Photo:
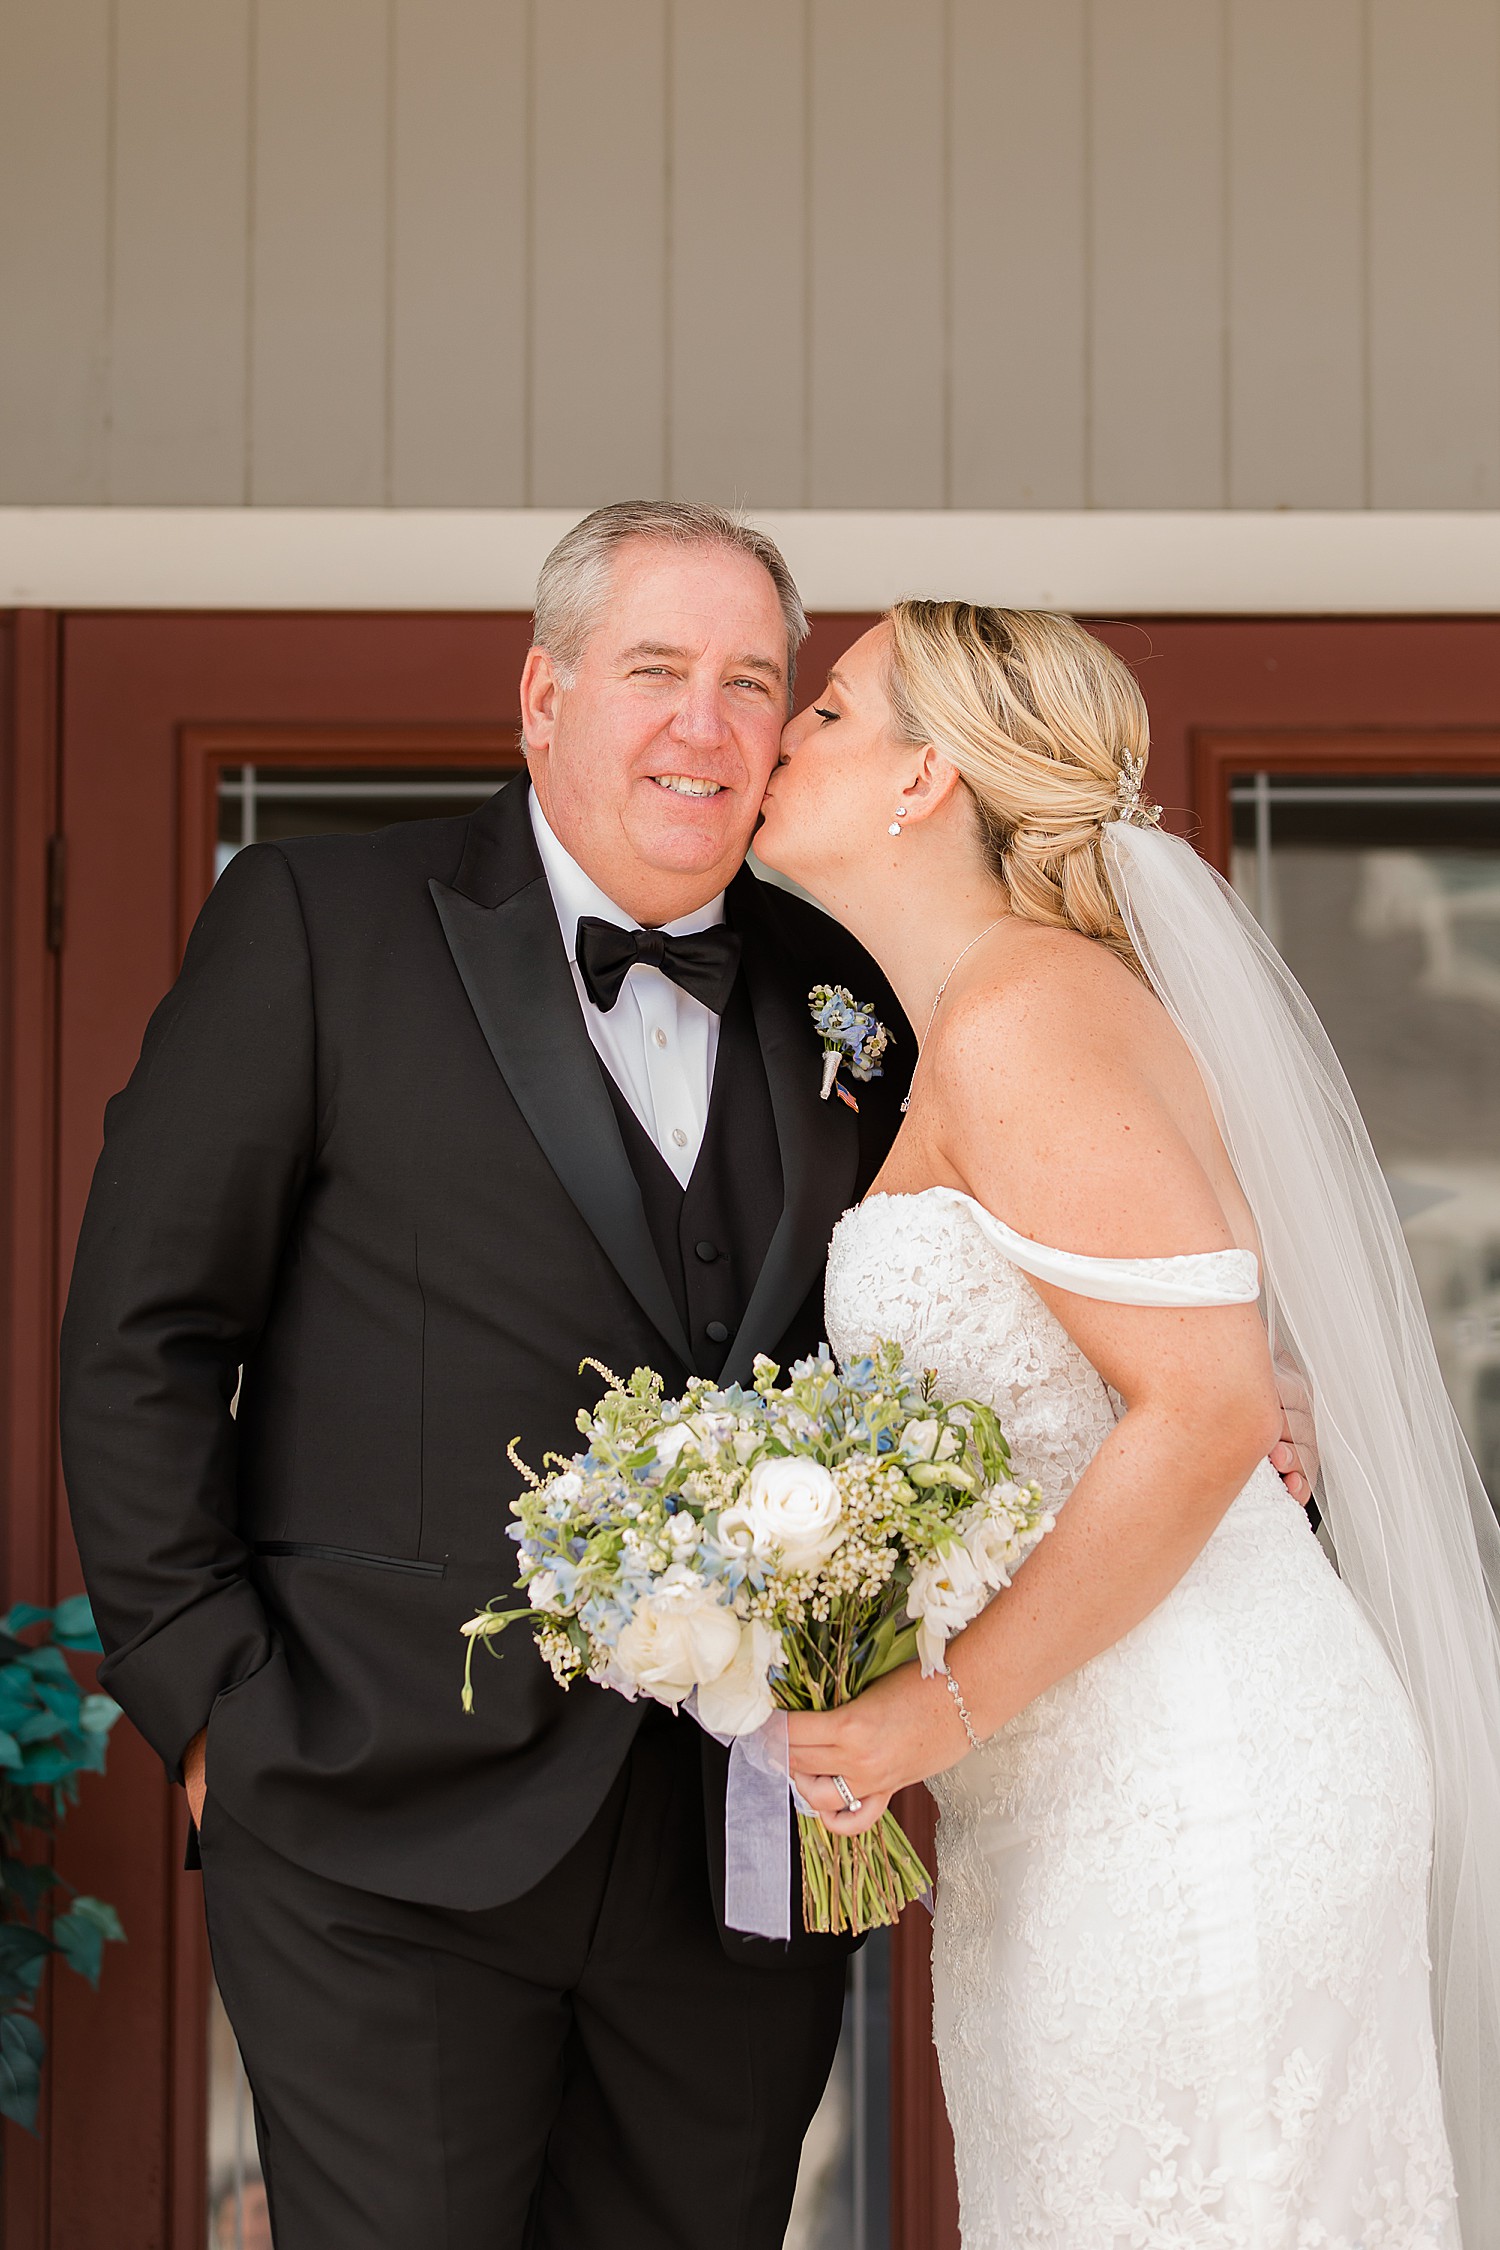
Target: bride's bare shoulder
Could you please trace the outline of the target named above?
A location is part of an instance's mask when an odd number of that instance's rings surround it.
[[[1006,931],[1004,949],[958,992],[939,1020],[932,1058],[935,1075],[973,1092],[975,1080],[1023,1068],[1030,1084],[1065,1079],[1082,1068],[1120,1070],[1131,1076],[1160,1062],[1178,1042],[1169,1020],[1149,987],[1108,948],[1075,932],[1016,922]]]
[[[1205,1167],[1217,1144],[1203,1089],[1186,1047],[1149,987],[1106,947],[1072,933],[1027,927],[959,995],[931,1050],[934,1137],[950,1169],[983,1201],[1036,1238],[1107,1255],[1150,1255],[1231,1245],[1223,1208]]]

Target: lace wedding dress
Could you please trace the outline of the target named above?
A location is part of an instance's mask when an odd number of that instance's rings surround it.
[[[1459,2241],[1431,2023],[1426,1908],[1432,1825],[1426,1757],[1407,1698],[1378,1642],[1272,1469],[1259,1467],[1182,1581],[1150,1617],[931,1785],[940,1809],[934,1960],[936,2038],[956,2146],[964,2250],[1456,2250]],[[1255,1296],[1255,1260],[1241,1251],[1165,1260],[1097,1260],[1048,1251],[1014,1234],[965,1195],[939,1189],[872,1198],[843,1218],[830,1251],[826,1315],[834,1351],[848,1360],[878,1337],[898,1338],[944,1393],[993,1403],[1011,1440],[1017,1470],[1061,1504],[1112,1427],[1118,1403],[1027,1280],[1027,1272],[1109,1301],[1210,1304]]]

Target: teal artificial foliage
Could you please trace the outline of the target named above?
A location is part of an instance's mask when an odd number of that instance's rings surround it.
[[[21,1602],[0,1618],[0,2114],[34,2131],[45,2042],[34,2015],[38,1991],[49,1959],[55,1956],[97,1986],[105,1943],[123,1941],[124,1933],[112,1905],[75,1892],[50,1863],[50,1839],[77,1794],[80,1774],[105,1770],[109,1732],[121,1712],[111,1698],[82,1689],[68,1661],[68,1653],[99,1653],[100,1645],[86,1596],[78,1594],[49,1609]]]

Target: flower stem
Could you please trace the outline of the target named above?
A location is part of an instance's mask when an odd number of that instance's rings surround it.
[[[854,1934],[895,1923],[906,1906],[929,1893],[932,1878],[896,1818],[888,1810],[875,1828],[855,1837],[834,1834],[815,1816],[799,1815],[803,1880],[803,1919],[808,1931],[831,1934]]]

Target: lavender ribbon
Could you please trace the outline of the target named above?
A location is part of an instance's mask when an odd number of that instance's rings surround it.
[[[726,1869],[724,1915],[727,1926],[743,1933],[783,1940],[791,1938],[791,1811],[812,1812],[790,1778],[787,1714],[777,1709],[755,1734],[732,1737],[704,1727],[713,1739],[730,1747],[725,1820]],[[695,1692],[684,1706],[701,1727]]]

